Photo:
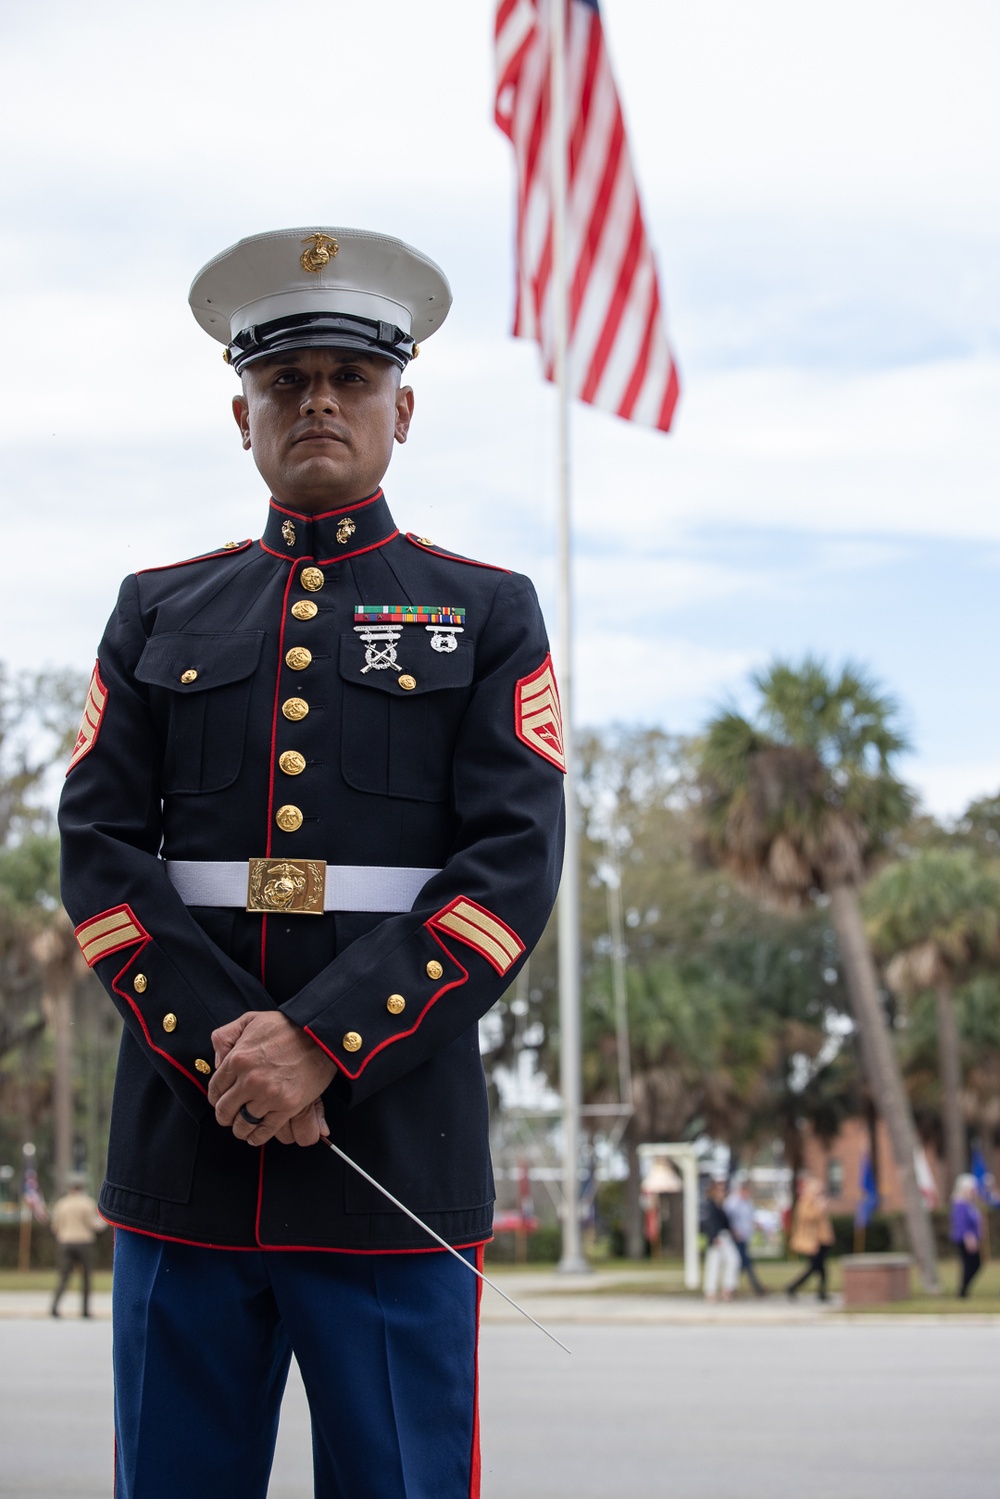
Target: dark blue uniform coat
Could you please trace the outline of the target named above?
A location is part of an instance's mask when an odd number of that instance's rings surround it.
[[[453,1245],[480,1242],[491,1234],[493,1188],[477,1021],[508,987],[543,928],[555,897],[562,849],[562,755],[557,698],[540,611],[528,579],[444,553],[421,539],[399,536],[381,491],[367,501],[318,518],[292,514],[272,502],[264,537],[189,562],[128,577],[104,636],[61,806],[64,900],[83,952],[125,1017],[101,1210],[115,1224],[202,1245],[359,1250],[426,1249],[428,1238],[327,1150],[270,1143],[254,1150],[217,1124],[205,1094],[214,1059],[210,1032],[246,1011],[278,1007],[332,1056],[338,1072],[324,1100],[332,1137]],[[325,860],[334,865],[436,868],[409,910],[264,915],[225,905],[185,906],[163,861],[246,861],[258,857]],[[400,627],[393,664],[373,665],[354,613],[362,606],[406,605],[466,611],[450,646],[420,621]],[[305,759],[299,774],[280,767],[286,750]]]

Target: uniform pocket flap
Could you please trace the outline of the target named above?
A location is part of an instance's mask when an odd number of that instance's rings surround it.
[[[427,630],[419,626],[408,625],[389,632],[382,627],[342,634],[340,648],[340,674],[345,681],[378,689],[400,699],[415,698],[432,692],[469,687],[472,681],[474,666],[473,641],[460,631]]]
[[[259,662],[264,638],[264,631],[197,633],[185,632],[163,632],[149,638],[135,670],[135,676],[147,684],[171,689],[186,694],[193,694],[243,680],[252,674]]]

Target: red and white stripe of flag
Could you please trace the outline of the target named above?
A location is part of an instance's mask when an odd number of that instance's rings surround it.
[[[567,0],[566,84],[568,149],[567,184],[568,375],[570,392],[579,399],[644,425],[668,431],[679,394],[678,375],[666,334],[655,266],[645,230],[620,107],[595,0]],[[496,18],[496,122],[513,143],[517,175],[517,292],[514,333],[540,343],[547,378],[554,378],[549,0],[499,0]]]

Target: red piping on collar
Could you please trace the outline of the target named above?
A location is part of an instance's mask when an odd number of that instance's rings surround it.
[[[316,514],[309,514],[295,511],[283,506],[272,497],[269,501],[270,507],[284,514],[307,523],[331,518],[351,510],[358,510],[374,503],[378,500],[385,497],[380,487],[374,494],[365,499],[348,504],[338,509]]]

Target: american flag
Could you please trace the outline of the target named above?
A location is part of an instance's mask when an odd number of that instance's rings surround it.
[[[568,390],[579,399],[644,425],[668,431],[679,394],[678,374],[666,335],[655,265],[645,230],[617,92],[605,46],[597,0],[566,0],[567,198]],[[549,0],[499,0],[496,17],[496,122],[513,143],[517,173],[517,286],[514,334],[540,343],[547,378],[554,378]]]

